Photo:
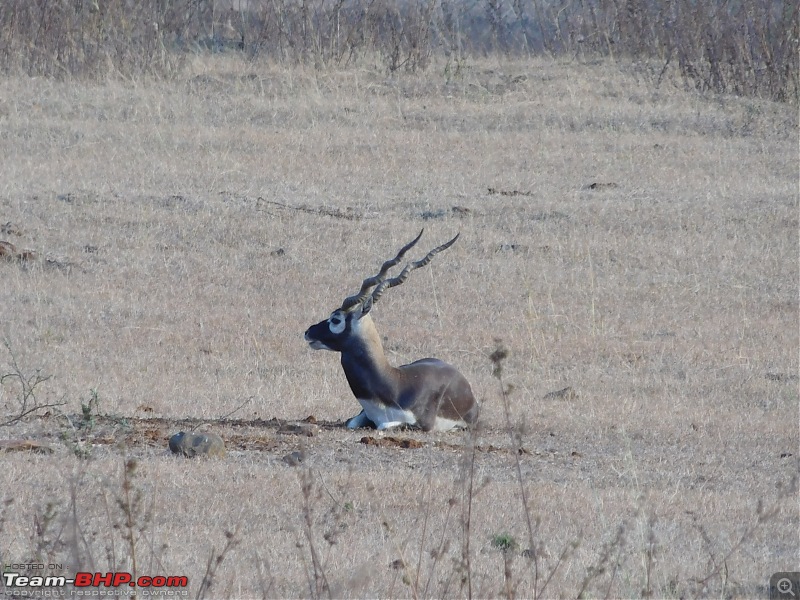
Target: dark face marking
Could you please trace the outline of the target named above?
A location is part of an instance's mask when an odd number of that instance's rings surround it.
[[[311,326],[305,333],[305,339],[313,349],[324,349],[341,352],[352,333],[351,329],[354,316],[338,310],[332,313],[329,318],[316,324]]]

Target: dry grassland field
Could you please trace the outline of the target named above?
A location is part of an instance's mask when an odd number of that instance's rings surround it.
[[[17,249],[0,261],[0,439],[34,441],[45,447],[0,453],[0,559],[3,565],[44,564],[46,575],[101,571],[188,577],[188,588],[171,591],[195,597],[767,597],[770,574],[800,567],[798,501],[798,114],[792,105],[695,93],[669,80],[656,87],[625,66],[537,60],[473,62],[455,78],[434,65],[425,74],[394,77],[366,69],[327,73],[260,66],[223,56],[198,58],[173,80],[88,83],[5,77],[0,86],[0,239]],[[335,353],[312,351],[302,337],[424,227],[414,259],[460,232],[459,242],[384,296],[371,312],[393,365],[435,355],[465,373],[481,403],[481,425],[474,433],[348,430],[343,423],[359,411]],[[223,458],[182,458],[168,452],[167,439],[179,431],[216,432],[228,447]],[[499,346],[508,350],[499,379],[489,357]]]

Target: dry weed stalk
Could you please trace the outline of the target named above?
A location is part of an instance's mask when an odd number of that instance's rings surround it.
[[[19,388],[17,400],[19,405],[15,415],[11,416],[4,421],[0,422],[0,426],[7,426],[17,423],[25,417],[39,411],[64,405],[64,401],[52,403],[41,403],[36,399],[37,388],[43,383],[50,379],[51,375],[42,375],[41,369],[36,369],[34,373],[26,375],[20,366],[8,340],[4,338],[3,343],[11,358],[10,367],[11,371],[0,376],[0,386],[7,381],[17,381]]]
[[[132,567],[132,572],[134,581],[136,580],[138,572],[136,556],[136,547],[137,537],[135,531],[135,527],[136,521],[141,509],[142,497],[140,490],[134,487],[133,480],[136,474],[137,462],[135,459],[129,459],[125,461],[123,470],[122,489],[122,495],[118,500],[118,504],[124,515],[124,521],[123,538],[128,544],[129,553]]]
[[[468,593],[468,598],[473,598],[471,556],[470,546],[473,500],[475,495],[474,480],[476,453],[477,451],[474,437],[471,437],[470,444],[466,457],[467,465],[467,473],[468,481],[466,493],[467,497],[466,512],[462,518],[462,558],[465,569],[465,573]]]
[[[587,568],[585,576],[578,591],[577,598],[582,598],[591,597],[591,593],[587,596],[590,584],[598,578],[607,573],[610,564],[612,569],[609,578],[608,586],[604,597],[609,598],[614,579],[616,575],[619,564],[619,560],[621,553],[626,541],[625,535],[627,530],[627,525],[623,522],[617,529],[614,537],[611,541],[604,544],[597,560],[595,564]]]
[[[301,471],[301,490],[303,501],[302,511],[304,532],[308,545],[312,568],[311,577],[309,577],[309,586],[311,597],[320,598],[325,593],[329,598],[333,598],[333,593],[330,586],[324,566],[315,543],[313,534],[314,528],[313,510],[314,492],[314,478],[311,468]]]
[[[206,598],[213,585],[217,570],[224,560],[226,556],[239,542],[236,532],[225,531],[226,544],[218,555],[213,547],[212,548],[200,586],[197,595],[198,600]]]
[[[447,553],[450,547],[450,540],[446,538],[446,534],[450,520],[452,509],[457,503],[456,499],[452,497],[447,500],[447,507],[441,536],[435,548],[430,551],[430,555],[433,559],[433,563],[429,571],[425,586],[422,593],[422,597],[430,597],[430,586],[441,560]],[[447,586],[441,592],[443,596],[447,594]],[[432,510],[432,503],[429,503],[429,510]],[[448,587],[450,578],[447,579]],[[420,554],[420,563],[422,557]]]
[[[798,475],[795,474],[786,486],[779,484],[777,497],[771,507],[765,507],[763,499],[759,499],[755,508],[755,520],[748,525],[736,541],[720,559],[714,557],[713,542],[710,535],[694,513],[690,513],[693,519],[694,525],[705,543],[711,567],[707,573],[691,580],[698,586],[698,592],[704,589],[711,580],[720,576],[723,592],[729,579],[729,573],[728,564],[732,557],[737,554],[762,526],[780,514],[785,502],[792,501],[796,504],[798,489]]]
[[[512,385],[506,386],[503,379],[503,363],[510,354],[500,339],[495,339],[496,348],[489,357],[493,365],[493,375],[499,382],[506,429],[511,440],[516,472],[523,512],[525,519],[529,541],[529,549],[526,555],[533,567],[533,597],[538,598],[544,596],[546,590],[561,565],[572,555],[579,545],[579,540],[571,542],[564,547],[555,564],[543,580],[540,571],[540,563],[539,550],[537,546],[537,533],[540,523],[539,518],[533,519],[524,483],[520,458],[523,450],[522,439],[522,431],[520,427],[514,427],[512,423],[509,397],[513,389]],[[509,599],[515,595],[515,586],[511,584],[512,577],[510,564],[504,556],[504,578],[506,582],[507,592]]]

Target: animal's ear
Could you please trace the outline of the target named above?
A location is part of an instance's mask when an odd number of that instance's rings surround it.
[[[374,302],[374,298],[372,296],[368,296],[363,303],[360,310],[361,316],[368,314],[372,307]]]

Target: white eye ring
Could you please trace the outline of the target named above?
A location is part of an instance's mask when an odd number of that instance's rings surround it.
[[[333,334],[338,335],[344,331],[346,327],[346,322],[345,317],[338,313],[334,313],[328,320],[329,329]]]

